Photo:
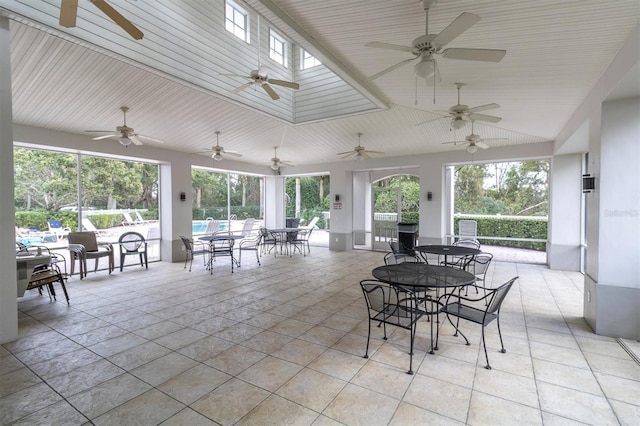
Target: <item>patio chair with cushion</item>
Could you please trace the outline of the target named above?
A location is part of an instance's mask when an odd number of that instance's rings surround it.
[[[120,249],[120,271],[123,271],[126,256],[139,256],[140,265],[148,269],[147,243],[144,237],[140,233],[131,231],[132,232],[126,232],[121,235],[118,242]]]
[[[203,258],[203,265],[206,265],[206,256],[209,252],[209,249],[205,246],[203,242],[199,241],[194,242],[193,240],[187,237],[181,235],[180,237],[184,245],[186,253],[184,268],[185,270],[188,261],[189,263],[189,272],[191,272],[192,267],[192,263],[195,256],[202,254]]]
[[[71,230],[69,227],[63,227],[62,222],[58,220],[47,220],[49,231],[50,232],[56,235],[58,239],[61,239],[67,236]]]
[[[440,312],[446,314],[448,320],[455,328],[454,336],[457,336],[459,332],[465,340],[466,345],[470,345],[469,341],[465,335],[459,330],[459,320],[462,319],[481,325],[482,329],[482,342],[487,363],[485,369],[491,369],[488,358],[485,336],[485,327],[495,320],[496,321],[501,347],[500,353],[506,353],[504,346],[500,328],[500,323],[499,319],[501,306],[506,296],[518,277],[515,277],[495,289],[486,289],[486,293],[483,297],[477,298],[470,298],[457,293],[446,294],[440,297],[445,300]],[[437,327],[436,342],[437,348],[440,327]],[[478,305],[479,301],[486,301],[485,305]],[[456,317],[456,323],[452,321],[451,317]]]
[[[80,279],[87,275],[87,267],[86,265],[87,259],[95,259],[94,273],[97,270],[99,258],[108,257],[108,270],[110,275],[114,268],[114,255],[112,243],[101,242],[97,242],[96,235],[94,231],[83,231],[81,232],[72,232],[68,234],[70,257],[70,274],[74,275],[75,261],[77,259],[80,265]]]

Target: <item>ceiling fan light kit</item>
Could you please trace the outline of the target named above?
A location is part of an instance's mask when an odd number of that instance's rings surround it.
[[[476,143],[470,143],[468,147],[467,148],[467,152],[471,154],[473,154],[477,152],[478,151],[478,147],[474,144]]]
[[[125,135],[120,138],[119,139],[120,144],[126,147],[127,147],[132,143],[131,139],[130,139]]]
[[[112,132],[108,130],[87,130],[84,132],[95,133],[107,133],[109,134],[93,137],[92,140],[113,139],[117,139],[121,145],[127,147],[133,143],[135,145],[143,145],[140,139],[141,138],[149,140],[153,142],[162,143],[164,141],[135,133],[134,129],[127,126],[126,117],[129,108],[126,106],[121,106],[120,109],[123,114],[123,126],[116,126],[116,131]]]
[[[358,140],[358,144],[353,150],[345,152],[339,153],[336,155],[342,156],[341,159],[345,159],[354,155],[355,155],[355,160],[359,161],[372,158],[369,154],[385,154],[381,151],[370,151],[365,149],[361,144],[360,140],[363,135],[362,133],[357,133]]]

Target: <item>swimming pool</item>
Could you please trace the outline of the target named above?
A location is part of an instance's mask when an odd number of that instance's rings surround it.
[[[192,234],[202,234],[206,231],[208,224],[211,221],[203,220],[194,220],[196,221],[192,221]],[[227,229],[227,222],[220,222],[218,227],[218,231],[221,231]]]

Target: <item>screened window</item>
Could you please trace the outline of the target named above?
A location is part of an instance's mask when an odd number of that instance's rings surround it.
[[[319,65],[321,65],[321,62],[316,58],[308,52],[306,50],[302,49],[301,62],[301,69],[306,69]]]
[[[286,55],[286,42],[282,36],[281,36],[272,29],[270,29],[270,48],[269,55],[270,53],[270,58],[277,62],[281,65],[285,67],[287,66]]]
[[[239,38],[246,42],[249,42],[249,20],[247,12],[231,1],[227,1],[225,9],[225,26],[226,30],[232,33]]]

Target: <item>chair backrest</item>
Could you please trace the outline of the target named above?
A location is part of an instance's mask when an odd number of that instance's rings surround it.
[[[136,223],[131,216],[129,212],[122,212],[123,215],[125,219],[126,220],[122,223],[128,225],[132,225]]]
[[[80,232],[72,232],[68,234],[68,242],[71,244],[82,244],[87,252],[91,252],[98,251],[98,246],[95,232],[91,231],[84,231]]]
[[[181,235],[179,236],[183,243],[185,247],[185,251],[188,253],[193,252],[193,245],[192,241],[188,238],[184,236]]]
[[[133,252],[138,251],[141,246],[145,243],[145,239],[140,233],[136,232],[127,232],[120,235],[119,241],[120,247],[128,252]]]
[[[309,224],[304,227],[304,228],[313,229],[319,220],[319,217],[314,217]]]
[[[477,236],[477,221],[473,220],[460,220],[458,223],[458,234],[460,239],[475,239]]]
[[[495,313],[499,311],[504,300],[509,291],[518,277],[516,276],[492,291],[490,297],[490,301],[485,312],[490,313]]]
[[[83,218],[82,221],[82,226],[84,230],[89,231],[96,232],[98,231],[94,224],[91,222],[89,218]]]
[[[135,211],[134,213],[136,217],[137,222],[141,223],[145,223],[148,222],[148,221],[144,219],[138,211]]]
[[[219,227],[220,221],[218,220],[209,220],[211,221],[207,221],[207,227],[205,231],[206,236],[207,235],[211,235],[217,232]]]
[[[251,234],[255,222],[255,218],[246,218],[244,222],[242,232],[241,230],[241,235],[246,236],[252,235]]]
[[[467,247],[476,249],[480,249],[480,243],[476,240],[467,239],[465,240],[459,240],[453,243],[452,245],[456,246]]]
[[[369,312],[369,316],[372,318],[379,314],[384,314],[386,317],[394,312],[389,312],[389,306],[397,306],[398,302],[398,295],[397,290],[390,285],[379,281],[371,280],[364,280],[360,282]]]
[[[50,230],[59,230],[63,228],[62,223],[61,221],[57,220],[49,220],[47,221],[49,229]]]
[[[467,264],[467,270],[477,276],[482,275],[483,279],[489,267],[493,257],[491,253],[481,253],[473,257],[474,258]]]

